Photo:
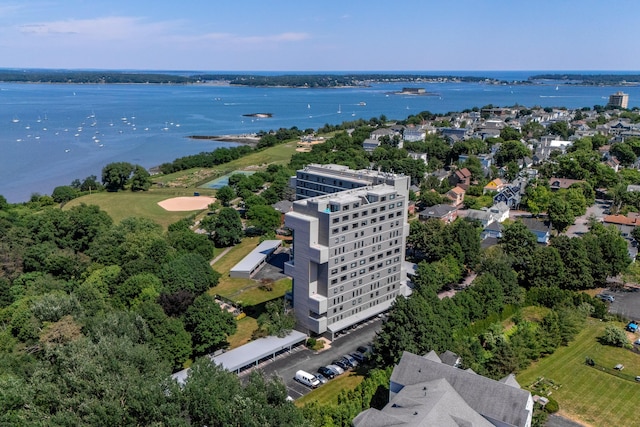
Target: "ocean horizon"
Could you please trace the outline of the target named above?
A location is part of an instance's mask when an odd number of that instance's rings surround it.
[[[640,86],[590,86],[545,84],[525,85],[496,85],[445,82],[441,83],[380,83],[365,87],[329,88],[270,88],[211,85],[89,84],[50,84],[0,83],[0,139],[3,149],[0,159],[0,193],[11,202],[27,201],[33,193],[50,194],[56,186],[70,184],[72,180],[94,175],[100,178],[102,167],[111,162],[128,161],[149,168],[185,155],[194,154],[236,144],[192,139],[188,135],[219,135],[252,133],[292,127],[317,129],[327,124],[337,124],[351,120],[385,116],[389,119],[401,120],[420,112],[447,113],[490,104],[495,106],[552,107],[580,108],[606,104],[609,95],[619,90],[629,93],[629,108],[640,106]],[[492,71],[490,75],[480,76],[502,80],[525,80],[529,75],[553,73],[549,71]],[[406,86],[424,88],[435,96],[404,96],[391,94]],[[478,76],[481,71],[433,71],[434,75]],[[255,118],[242,116],[256,113],[272,113],[272,118]],[[296,74],[330,74],[334,72],[297,72]],[[603,74],[599,72],[574,71],[583,74]],[[407,71],[406,74],[420,74],[424,72]],[[285,72],[263,72],[275,75]],[[402,74],[390,71],[381,73]]]

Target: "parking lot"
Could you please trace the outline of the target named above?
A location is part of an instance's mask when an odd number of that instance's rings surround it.
[[[311,388],[304,386],[293,379],[296,372],[300,370],[315,374],[319,367],[328,365],[334,360],[339,359],[344,355],[354,352],[358,347],[370,345],[374,338],[376,333],[382,327],[382,318],[376,317],[335,339],[328,348],[319,352],[312,351],[303,346],[298,347],[291,353],[286,353],[279,356],[273,361],[266,362],[255,368],[261,370],[267,377],[273,375],[279,376],[287,387],[289,396],[296,399],[310,392]],[[241,373],[241,377],[248,375],[249,371]]]
[[[614,296],[615,301],[609,304],[609,313],[618,314],[630,320],[640,320],[640,291],[616,290],[608,290],[604,293]]]

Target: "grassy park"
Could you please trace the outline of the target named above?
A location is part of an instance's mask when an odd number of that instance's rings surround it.
[[[640,394],[640,384],[632,379],[640,373],[640,355],[629,350],[602,345],[596,339],[603,334],[606,323],[590,318],[586,322],[584,328],[569,346],[558,348],[555,353],[534,363],[517,376],[518,382],[525,388],[541,378],[550,379],[556,384],[557,389],[553,390],[552,397],[559,402],[561,414],[592,426],[628,426],[637,424],[637,401]],[[585,364],[586,357],[592,358],[597,364],[610,369],[621,362],[625,367],[623,372],[629,379],[624,379]]]
[[[83,203],[89,205],[96,205],[109,214],[109,215],[116,223],[127,217],[137,217],[148,218],[161,225],[166,229],[168,225],[173,223],[192,214],[200,212],[202,210],[190,211],[168,211],[159,206],[157,203],[169,198],[184,196],[193,196],[193,190],[179,189],[156,189],[146,192],[132,192],[128,191],[114,192],[101,192],[83,196],[68,202],[64,207],[65,210]]]
[[[268,164],[287,164],[295,152],[296,142],[294,141],[267,148],[257,152],[253,152],[245,156],[227,163],[211,168],[197,168],[185,170],[170,174],[152,177],[154,183],[176,188],[180,187],[185,188],[189,187],[193,188],[202,183],[232,172],[238,170],[242,170],[250,168],[253,170],[266,168]]]

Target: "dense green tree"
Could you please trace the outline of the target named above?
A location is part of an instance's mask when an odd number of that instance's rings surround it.
[[[57,203],[65,203],[77,197],[78,197],[78,191],[70,186],[59,186],[53,189],[52,196],[53,200]]]
[[[216,198],[221,202],[223,206],[228,207],[230,202],[237,196],[233,188],[228,185],[226,185],[217,190],[216,194]]]
[[[566,141],[574,132],[570,127],[568,122],[564,121],[557,121],[550,124],[547,128],[550,133],[554,135],[557,135],[561,137]]]
[[[535,248],[532,258],[531,263],[526,266],[523,283],[525,287],[560,287],[564,282],[564,265],[558,250],[552,246],[543,246]]]
[[[623,166],[627,167],[635,162],[637,158],[636,154],[630,146],[627,143],[621,142],[613,145],[610,150],[611,154],[617,158]]]
[[[182,320],[168,317],[162,308],[156,303],[152,301],[145,301],[136,306],[136,312],[140,314],[147,323],[151,334],[150,345],[156,349],[163,359],[169,361],[173,368],[180,368],[188,360],[192,353],[191,341],[191,337],[185,329]]]
[[[272,232],[281,225],[281,213],[277,211],[272,207],[267,205],[254,205],[247,211],[246,215],[250,225],[256,229],[260,230],[262,234]]]
[[[589,258],[583,242],[580,238],[569,238],[563,235],[552,238],[551,245],[557,249],[562,258],[565,269],[564,281],[561,288],[565,289],[576,290],[593,288],[594,283],[591,273],[591,267]]]
[[[243,234],[243,229],[239,213],[234,208],[221,208],[213,223],[213,229],[214,235],[213,239],[217,247],[227,247],[240,242]]]
[[[503,143],[495,154],[494,158],[498,166],[503,166],[507,164],[512,161],[516,161],[531,155],[530,151],[522,142],[518,141],[507,141]]]
[[[526,189],[526,200],[525,204],[528,211],[535,216],[536,216],[543,212],[546,212],[552,195],[548,187],[543,185],[537,184],[535,185],[528,185]]]
[[[265,312],[260,315],[257,320],[258,326],[258,330],[265,333],[267,335],[277,336],[281,338],[285,337],[292,330],[295,325],[295,318],[292,312],[286,312],[285,307],[285,303],[283,299],[278,299],[267,302],[265,308]]]
[[[446,199],[441,195],[434,191],[425,191],[420,193],[419,199],[422,205],[429,207],[444,203]]]
[[[151,177],[149,173],[146,169],[139,165],[135,165],[132,172],[132,175],[129,181],[131,191],[146,191],[150,188],[151,184]]]
[[[512,224],[506,226],[500,243],[503,248],[504,253],[513,258],[513,267],[521,276],[531,261],[536,248],[538,247],[536,237],[521,221],[517,221]]]
[[[500,138],[501,138],[505,141],[519,141],[522,137],[521,133],[517,130],[510,126],[505,126],[500,132]]]
[[[184,290],[191,292],[197,295],[202,293],[217,285],[220,275],[209,265],[209,261],[204,258],[200,255],[195,253],[187,253],[177,257],[162,265],[159,276],[163,284],[163,293],[169,294]]]
[[[123,190],[135,168],[132,164],[125,162],[115,162],[106,165],[102,170],[102,182],[108,191],[116,191]]]
[[[235,332],[237,326],[234,318],[228,311],[223,311],[213,297],[205,293],[195,299],[193,303],[187,310],[185,317],[185,329],[191,333],[193,346],[193,350],[196,355],[204,355],[212,352],[227,345],[227,337]]]
[[[553,197],[550,202],[548,208],[548,212],[549,218],[554,229],[555,229],[559,232],[563,232],[571,225],[575,222],[575,215],[570,204],[560,197]]]

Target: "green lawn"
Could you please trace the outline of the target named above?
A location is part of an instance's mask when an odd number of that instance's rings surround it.
[[[247,316],[237,321],[237,330],[235,334],[231,336],[227,339],[230,345],[230,349],[236,348],[249,342],[251,338],[253,331],[257,329],[257,323],[256,319]]]
[[[257,168],[261,169],[270,164],[287,164],[290,160],[291,156],[295,153],[297,142],[292,141],[256,152],[250,154],[239,159],[211,168],[195,168],[177,172],[172,174],[155,176],[152,179],[154,183],[159,183],[166,185],[184,187],[194,187],[200,183],[211,180],[236,170],[242,170],[250,167],[254,170]]]
[[[337,398],[341,390],[353,390],[364,380],[364,376],[360,375],[355,372],[348,372],[336,378],[321,386],[295,401],[296,406],[301,407],[312,401],[316,401],[321,405],[337,405]]]
[[[583,330],[569,346],[559,348],[554,354],[535,363],[517,376],[518,381],[523,387],[527,387],[541,377],[551,379],[561,387],[553,392],[553,396],[560,404],[560,412],[581,422],[596,426],[629,426],[638,424],[638,412],[635,406],[640,396],[640,383],[623,379],[586,365],[585,360],[588,355],[598,364],[610,368],[621,362],[625,367],[623,373],[632,378],[640,374],[640,356],[628,350],[600,345],[596,339],[603,333],[606,324],[595,319],[588,319]]]
[[[65,210],[82,203],[89,205],[97,205],[103,210],[107,212],[116,223],[125,218],[134,216],[139,217],[148,218],[161,225],[166,229],[168,225],[188,216],[201,210],[185,212],[173,212],[167,211],[158,205],[157,203],[169,198],[183,196],[193,196],[193,190],[179,189],[161,189],[145,192],[132,192],[128,191],[114,192],[103,192],[86,195],[68,202],[64,207]]]

